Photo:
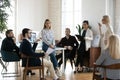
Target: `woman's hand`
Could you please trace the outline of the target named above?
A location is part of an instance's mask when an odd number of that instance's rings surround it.
[[[53,45],[49,45],[49,47],[54,49],[56,47]]]
[[[35,43],[37,43],[42,39],[37,39],[36,38]]]
[[[102,26],[101,24],[102,23],[98,23],[99,29],[100,31]]]
[[[99,28],[101,28],[102,27],[101,23],[98,23]]]

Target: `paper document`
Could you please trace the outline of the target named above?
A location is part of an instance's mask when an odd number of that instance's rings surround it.
[[[99,35],[95,35],[93,40],[92,43],[92,47],[99,47],[100,46],[100,42],[101,36]]]
[[[56,50],[54,49],[49,47],[46,52],[48,55],[52,53],[52,52]]]

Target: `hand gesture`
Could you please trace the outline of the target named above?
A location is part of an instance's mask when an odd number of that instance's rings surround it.
[[[37,43],[42,39],[37,39],[36,38],[35,43]]]
[[[56,47],[54,45],[50,45],[49,47],[54,49]]]
[[[99,27],[103,26],[101,24],[101,23],[98,23]]]

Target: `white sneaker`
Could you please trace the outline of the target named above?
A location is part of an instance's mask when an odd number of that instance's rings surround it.
[[[60,77],[62,76],[62,73],[59,69],[58,67],[55,72],[56,72],[57,76]]]

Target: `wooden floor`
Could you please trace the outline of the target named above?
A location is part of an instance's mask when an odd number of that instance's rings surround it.
[[[66,73],[62,76],[62,80],[92,80],[92,73],[84,73],[86,72],[82,73],[73,74],[75,73],[73,73],[74,69],[72,70],[70,63],[68,61],[65,72]],[[0,80],[22,80],[22,67],[20,71],[21,71],[21,76],[19,77],[4,77],[0,74]],[[32,71],[36,73],[36,75],[32,76],[27,76],[27,80],[39,80],[39,76],[37,71]],[[11,63],[12,64],[8,64],[10,65],[8,68],[9,71],[12,72],[15,70],[15,65]],[[2,67],[0,63],[0,72],[2,71]],[[49,76],[47,76],[47,80],[51,80],[53,79],[49,78]]]

